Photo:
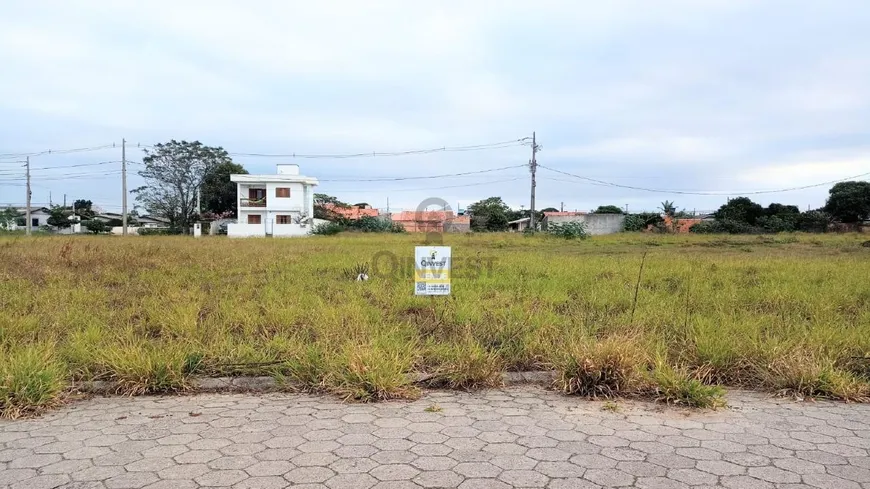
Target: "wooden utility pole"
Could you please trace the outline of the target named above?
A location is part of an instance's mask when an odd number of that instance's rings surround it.
[[[125,149],[126,143],[125,139],[122,139],[122,235],[126,236],[128,233],[127,227],[128,223],[127,218],[128,211],[127,210],[127,189],[126,166],[126,151]]]
[[[535,206],[536,175],[536,153],[538,149],[535,132],[533,132],[531,147],[532,145],[532,157],[530,161],[531,183],[530,213],[530,227],[533,233],[536,231]]]
[[[30,168],[29,155],[26,159],[26,193],[27,191],[26,200],[26,235],[30,236],[32,231],[31,208],[31,193],[30,172]]]

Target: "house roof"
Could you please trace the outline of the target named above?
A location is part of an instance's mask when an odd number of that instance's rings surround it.
[[[231,174],[229,179],[233,182],[254,184],[259,183],[301,183],[311,185],[319,185],[317,178],[299,175],[283,174],[263,174],[259,175],[245,174]]]
[[[570,211],[551,211],[549,212],[544,212],[544,216],[548,217],[551,216],[575,216],[586,215],[586,212],[574,211],[568,212]]]
[[[30,209],[31,213],[40,212],[48,214],[52,211],[48,208],[44,207],[30,207]],[[14,208],[20,215],[22,215],[26,214],[26,207],[18,207]]]
[[[393,213],[391,217],[393,221],[415,222],[439,222],[450,221],[455,223],[470,222],[470,216],[457,216],[451,211],[401,211],[403,212]]]
[[[332,203],[328,203],[323,206],[330,211],[349,219],[358,219],[365,216],[372,217],[377,217],[379,213],[378,209],[374,209],[370,207],[365,208],[356,206],[344,207],[337,206]]]
[[[156,216],[146,215],[142,215],[137,218],[140,222],[145,221],[151,221],[159,223],[169,223],[169,220],[165,218]]]
[[[525,217],[527,218],[516,219],[518,220],[509,221],[508,224],[516,224],[524,222],[528,222],[532,219],[529,217]]]

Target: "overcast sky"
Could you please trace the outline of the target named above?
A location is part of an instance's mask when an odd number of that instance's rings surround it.
[[[148,144],[174,139],[197,140],[238,153],[326,153],[385,152],[516,140],[538,132],[541,166],[631,187],[738,194],[745,192],[808,185],[870,172],[870,5],[866,1],[614,0],[604,2],[479,0],[426,2],[392,1],[44,1],[0,1],[0,154],[95,146],[127,141]],[[363,179],[447,174],[526,164],[531,150],[520,144],[499,149],[383,158],[296,160],[304,174],[327,180],[317,189],[348,201],[409,210],[429,196],[462,205],[497,194],[513,207],[529,206],[529,172],[524,168],[447,178],[393,182],[359,182]],[[596,185],[541,168],[538,173],[537,206],[586,210],[606,203],[652,211],[666,198],[687,209],[716,209],[726,197],[651,192]],[[34,170],[34,203],[87,197],[108,210],[118,210],[121,198],[119,164]],[[120,160],[119,148],[91,152],[33,157],[34,169]],[[23,203],[19,165],[8,158],[0,161],[0,203]],[[812,189],[752,197],[763,204],[775,201],[815,207],[823,205],[829,185]],[[274,164],[293,159],[236,157],[251,173],[274,173]],[[127,157],[140,161],[142,153],[130,148]],[[131,166],[130,188],[140,184]]]

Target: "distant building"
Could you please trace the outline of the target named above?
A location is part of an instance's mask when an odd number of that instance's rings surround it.
[[[522,232],[529,228],[531,217],[526,217],[528,218],[523,218],[508,222],[508,226],[510,231],[515,232]]]
[[[319,183],[316,178],[300,175],[298,164],[279,164],[275,175],[234,174],[229,177],[231,181],[237,183],[237,194],[238,218],[237,223],[228,224],[227,233],[229,237],[257,237],[274,236],[279,237],[302,236],[310,233],[314,211],[314,187]]]
[[[368,205],[362,206],[354,206],[342,207],[331,203],[327,203],[323,207],[329,211],[344,218],[352,220],[358,220],[363,217],[379,217],[379,210]]]
[[[587,233],[594,235],[612,234],[623,231],[625,218],[624,214],[604,214],[580,212],[545,212],[541,224],[541,229],[545,231],[553,224],[558,224],[572,222],[580,222],[585,224]]]
[[[402,225],[406,232],[466,232],[470,230],[470,216],[457,216],[451,211],[402,211],[404,212],[393,213],[391,217],[393,222]]]

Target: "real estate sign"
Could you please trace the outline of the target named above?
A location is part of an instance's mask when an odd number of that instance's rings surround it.
[[[415,251],[415,295],[450,295],[451,247],[447,246],[416,246]]]

